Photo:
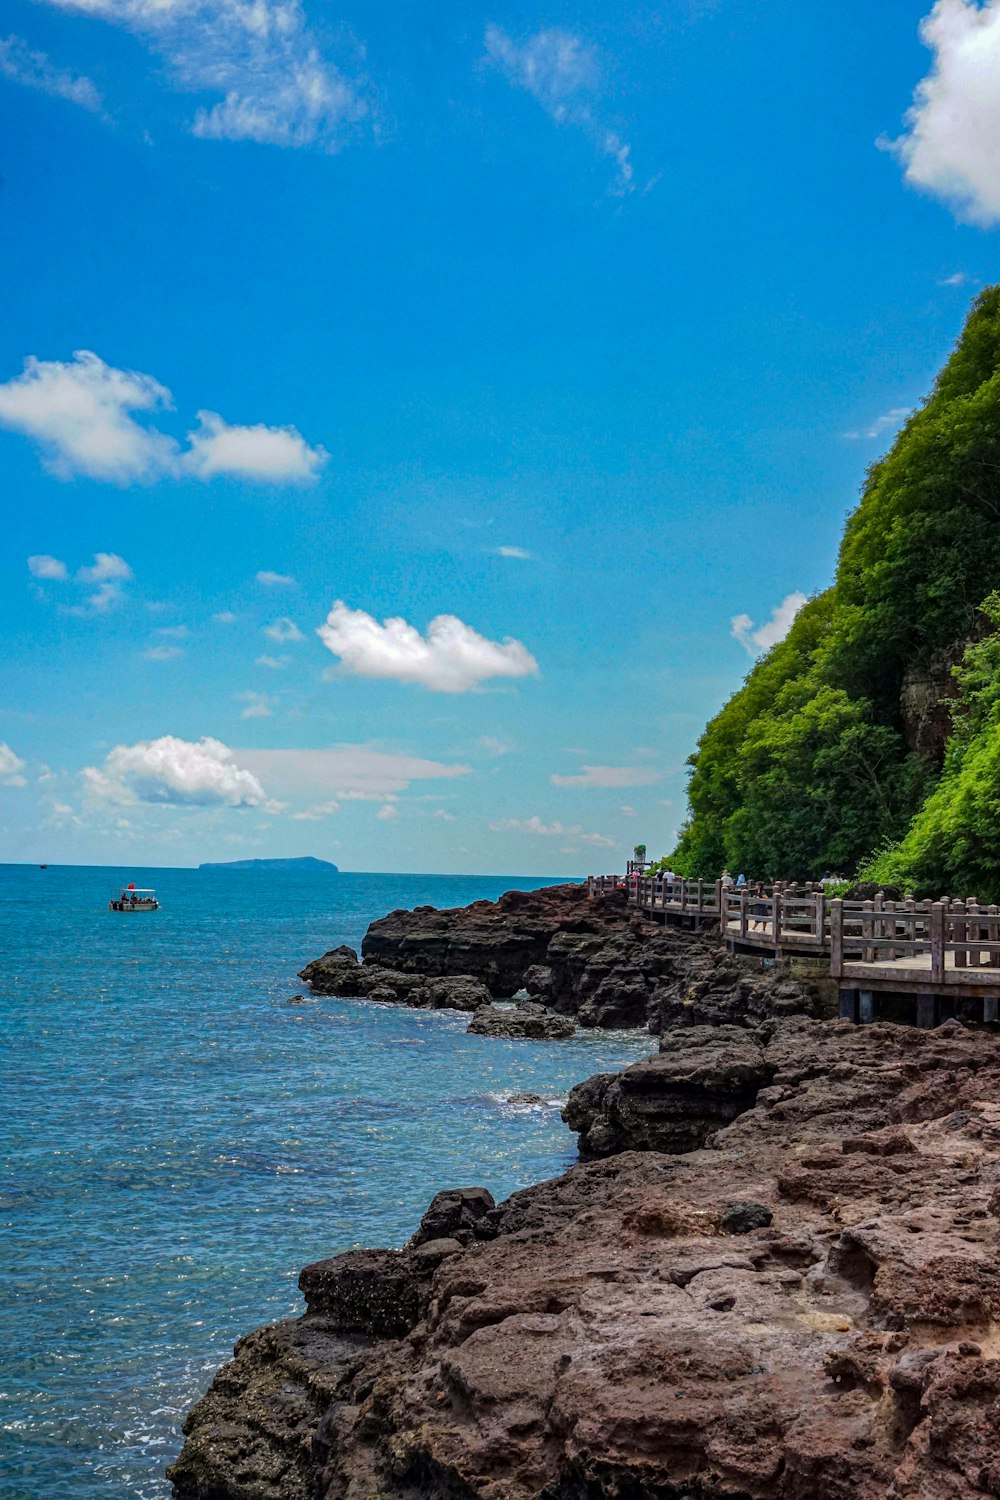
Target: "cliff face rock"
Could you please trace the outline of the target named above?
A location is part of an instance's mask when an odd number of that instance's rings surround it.
[[[822,1014],[822,1002],[810,986],[761,969],[754,961],[721,959],[717,935],[666,928],[628,910],[623,891],[590,902],[583,886],[558,886],[531,892],[509,892],[496,902],[477,902],[465,908],[441,911],[427,907],[393,913],[371,925],[362,945],[362,964],[351,949],[340,948],[309,964],[300,975],[317,993],[415,1005],[478,1010],[493,997],[507,998],[524,988],[532,1000],[584,1027],[665,1029],[679,1025],[744,1024],[783,1014]]]
[[[625,1150],[493,1205],[481,1189],[440,1195],[405,1251],[352,1253],[304,1272],[309,1312],[245,1339],[187,1422],[188,1440],[172,1476],[183,1500],[469,1500],[979,1500],[1000,1490],[1000,1039],[950,1024],[935,1032],[794,1020],[708,1039],[697,1027],[678,1031],[660,1060],[662,1088],[723,1121],[695,1151],[681,1120],[682,1155]],[[624,1090],[640,1133],[664,1141],[662,1121],[650,1127],[650,1064],[644,1084]]]

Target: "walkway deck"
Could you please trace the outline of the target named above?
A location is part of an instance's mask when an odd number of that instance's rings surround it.
[[[821,887],[801,889],[777,884],[762,893],[724,887],[722,883],[644,877],[630,871],[626,877],[590,877],[591,896],[610,888],[627,891],[630,905],[658,920],[692,926],[717,925],[731,952],[754,952],[778,960],[793,956],[829,961],[829,971],[841,994],[841,1014],[863,1020],[874,1019],[880,994],[890,1009],[900,1000],[914,1002],[918,1025],[934,1025],[944,1011],[981,1004],[981,1019],[996,1022],[1000,1003],[1000,907],[957,900],[885,902],[881,897],[869,902],[830,900]]]

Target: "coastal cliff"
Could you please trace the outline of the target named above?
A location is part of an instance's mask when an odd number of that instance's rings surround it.
[[[496,1206],[483,1188],[439,1194],[406,1249],[354,1251],[302,1271],[306,1314],[248,1335],[187,1420],[185,1448],[171,1472],[177,1500],[403,1500],[429,1496],[491,1500],[835,1500],[971,1500],[1000,1493],[1000,1102],[1000,1037],[949,1023],[934,1033],[790,1017],[737,1028],[686,1027],[670,1032],[657,1059],[575,1090],[566,1114],[594,1159]]]

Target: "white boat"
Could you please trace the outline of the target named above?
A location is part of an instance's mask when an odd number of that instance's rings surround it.
[[[137,888],[133,883],[119,889],[108,902],[109,910],[119,912],[143,912],[159,910],[159,904],[156,898],[155,890],[146,888]]]

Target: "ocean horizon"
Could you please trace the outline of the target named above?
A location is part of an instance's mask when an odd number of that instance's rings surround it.
[[[286,1004],[305,989],[296,976],[307,961],[344,942],[357,948],[370,921],[397,907],[450,906],[552,883],[562,878],[255,871],[214,883],[195,867],[0,865],[0,947],[4,960],[1,1220],[6,1251],[0,1271],[0,1331],[7,1354],[0,1398],[0,1488],[5,1500],[163,1500],[171,1493],[163,1472],[180,1447],[180,1420],[242,1334],[261,1324],[303,1310],[296,1279],[303,1264],[361,1245],[400,1245],[409,1236],[436,1190],[483,1184],[498,1198],[566,1169],[577,1153],[558,1109],[574,1082],[645,1056],[654,1044],[644,1034],[583,1033],[564,1043],[466,1037],[467,1016],[307,996],[306,1004]],[[162,910],[125,919],[106,909],[112,887],[123,880],[156,886]],[[518,1091],[539,1094],[547,1103],[526,1107],[506,1102]]]

